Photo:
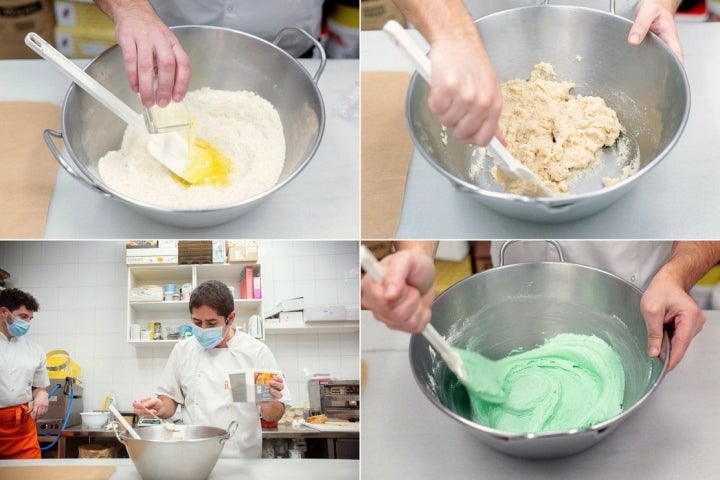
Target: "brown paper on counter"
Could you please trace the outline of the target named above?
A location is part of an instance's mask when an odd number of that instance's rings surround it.
[[[78,480],[109,480],[116,470],[116,466],[109,466],[41,466],[3,467],[0,472],[0,478],[7,479],[38,480],[67,479]]]
[[[399,222],[408,170],[413,151],[413,144],[407,131],[405,117],[405,100],[410,74],[406,72],[362,72],[361,110],[362,114],[361,154],[362,162],[362,237],[369,239],[390,239],[395,237]]]
[[[2,204],[2,214],[0,218],[0,238],[42,238],[44,234],[48,210],[55,182],[57,170],[57,163],[43,140],[43,131],[48,128],[59,130],[60,120],[60,106],[47,102],[0,102],[0,116],[3,120],[3,126],[0,132],[0,176],[3,180],[0,185],[0,200]]]

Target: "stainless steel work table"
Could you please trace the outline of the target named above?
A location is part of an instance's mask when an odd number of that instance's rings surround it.
[[[366,385],[362,395],[363,415],[361,467],[363,478],[374,479],[418,478],[431,479],[553,479],[715,479],[720,469],[720,458],[717,447],[717,431],[720,424],[720,410],[717,405],[720,392],[720,356],[716,353],[720,336],[720,311],[707,311],[707,324],[694,340],[681,363],[665,379],[648,401],[600,443],[575,456],[551,460],[528,460],[510,457],[487,446],[434,407],[417,386],[409,366],[409,335],[390,330],[363,311],[361,332],[362,358],[367,368]]]
[[[249,460],[220,458],[207,480],[229,480],[234,479],[261,480],[352,480],[359,479],[359,462],[355,460],[295,459],[280,459],[276,460],[256,459]],[[116,466],[116,471],[110,476],[110,480],[142,480],[130,459],[108,459],[104,460],[86,459],[77,459],[61,460],[47,459],[45,460],[4,460],[0,466],[0,480],[15,480],[3,475],[3,467],[54,467],[85,466],[93,465],[100,466]],[[48,478],[60,478],[56,476]]]
[[[467,195],[460,193],[416,151],[413,155],[408,175],[400,220],[396,238],[624,238],[628,239],[667,238],[679,239],[720,238],[720,218],[717,214],[716,194],[720,181],[720,150],[715,145],[720,127],[720,90],[718,86],[720,71],[720,23],[698,23],[678,23],[678,27],[685,54],[685,66],[691,89],[691,111],[686,127],[677,145],[663,161],[640,179],[629,193],[608,208],[585,219],[562,224],[542,224],[517,220],[494,212]],[[412,65],[382,31],[364,31],[361,35],[362,71],[413,71]],[[424,44],[416,31],[410,31],[415,39]]]
[[[196,229],[170,227],[142,216],[119,202],[106,198],[82,185],[61,168],[58,172],[47,218],[45,234],[47,238],[241,238],[357,238],[359,234],[359,123],[358,117],[348,118],[340,114],[341,105],[349,104],[359,78],[359,60],[330,59],[318,83],[326,109],[326,124],[323,138],[315,155],[303,171],[287,185],[269,197],[255,209],[233,221],[216,227]],[[46,60],[0,60],[0,101],[46,101],[61,104],[71,82]],[[317,67],[318,60],[302,60],[301,64],[313,73]],[[77,61],[83,67],[88,61]],[[2,119],[3,124],[11,119]]]
[[[62,430],[57,443],[57,458],[76,458],[78,454],[78,446],[89,443],[119,444],[113,431],[104,428],[96,429],[85,428],[79,424]],[[335,457],[335,439],[359,439],[359,431],[318,431],[301,425],[297,430],[287,425],[279,425],[276,429],[262,429],[262,439],[290,439],[294,438],[313,439],[326,442],[326,450],[330,459]],[[50,442],[55,436],[39,437],[42,441],[41,447]],[[121,449],[124,455],[124,448]]]

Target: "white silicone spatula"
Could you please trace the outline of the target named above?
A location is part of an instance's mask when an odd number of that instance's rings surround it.
[[[141,439],[140,435],[135,431],[125,419],[120,412],[116,409],[114,405],[110,404],[107,408],[111,411],[118,421],[125,429],[134,439]]]
[[[500,383],[498,369],[495,362],[478,353],[454,348],[437,331],[429,322],[423,330],[422,334],[439,354],[449,368],[469,391],[492,403],[502,403],[507,399]],[[381,265],[365,245],[360,246],[360,260],[362,267],[376,282],[381,283],[384,277],[384,271]]]
[[[498,154],[493,158],[496,164],[508,177],[519,179],[524,182],[528,182],[533,184],[540,196],[553,196],[552,191],[546,187],[537,175],[512,156],[505,147],[497,138],[493,137],[488,145]],[[413,63],[421,77],[430,85],[431,79],[431,64],[429,59],[400,24],[394,20],[390,20],[382,28]]]
[[[186,169],[189,154],[188,141],[185,135],[178,131],[160,132],[155,124],[156,131],[150,131],[142,116],[136,112],[92,77],[81,69],[36,33],[32,32],[26,35],[25,42],[29,47],[69,77],[78,85],[126,123],[142,132],[150,133],[148,146],[151,154],[171,171],[182,178]]]

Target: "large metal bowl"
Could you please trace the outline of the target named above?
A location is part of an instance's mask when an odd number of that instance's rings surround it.
[[[491,158],[479,161],[475,149],[448,134],[445,142],[441,125],[427,105],[428,85],[416,75],[411,80],[406,101],[407,125],[416,148],[436,170],[446,177],[457,190],[467,193],[488,207],[511,217],[538,222],[562,222],[585,217],[610,205],[625,194],[645,175],[664,158],[677,142],[687,121],[690,105],[689,85],[682,65],[665,44],[652,33],[638,47],[630,46],[626,40],[632,24],[630,20],[608,12],[573,6],[539,5],[508,10],[477,19],[476,24],[501,82],[518,78],[528,78],[535,64],[543,61],[552,64],[559,79],[576,82],[576,94],[600,96],[615,110],[632,144],[636,142],[640,166],[638,173],[610,187],[602,188],[599,178],[605,174],[601,168],[591,176],[598,180],[591,184],[583,176],[571,185],[569,196],[537,198],[505,193],[490,174]],[[615,167],[616,155],[603,160],[611,170]]]
[[[637,287],[614,275],[591,267],[559,262],[536,262],[502,266],[474,275],[452,286],[438,297],[432,305],[432,325],[454,345],[477,351],[492,359],[503,358],[520,348],[530,349],[561,333],[597,335],[613,347],[620,356],[625,372],[623,411],[614,417],[586,428],[549,432],[507,432],[476,423],[471,418],[469,399],[464,388],[458,388],[458,380],[421,335],[413,335],[410,345],[410,363],[416,380],[426,397],[442,412],[488,445],[510,455],[529,458],[551,458],[575,454],[590,447],[606,437],[626,418],[642,405],[655,390],[663,378],[669,353],[669,343],[665,337],[660,358],[649,358],[646,353],[647,330],[639,308],[641,292]]]
[[[232,422],[227,430],[213,427],[187,425],[182,427],[184,440],[172,440],[172,433],[163,426],[156,426],[144,427],[135,429],[141,439],[135,439],[126,432],[116,434],[120,442],[124,444],[128,453],[138,472],[144,480],[202,480],[208,477],[216,464],[223,447],[224,442],[234,434],[237,428],[237,422]]]
[[[74,84],[70,87],[64,100],[61,117],[62,134],[48,130],[44,133],[46,142],[57,160],[68,172],[83,184],[104,195],[120,201],[144,215],[163,223],[183,227],[202,227],[220,224],[236,218],[247,212],[295,178],[315,154],[323,134],[325,122],[325,110],[317,82],[325,65],[324,51],[318,71],[313,76],[295,59],[274,44],[248,34],[225,28],[206,26],[183,26],[171,28],[191,60],[191,75],[190,90],[206,87],[228,90],[250,90],[271,102],[278,111],[282,122],[286,145],[285,164],[277,182],[270,190],[238,203],[202,209],[177,209],[152,205],[129,197],[108,187],[98,173],[98,160],[109,151],[119,149],[126,124],[88,94]],[[85,71],[122,100],[139,112],[141,108],[138,96],[130,90],[125,74],[121,49],[116,45],[101,53],[86,66]],[[291,28],[280,32],[274,42],[289,34],[305,34],[322,52],[322,47],[304,31]],[[54,145],[53,138],[64,138],[67,159]]]

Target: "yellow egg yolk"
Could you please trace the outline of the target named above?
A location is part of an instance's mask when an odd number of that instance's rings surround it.
[[[226,157],[211,144],[204,140],[196,138],[190,142],[187,167],[183,173],[182,178],[174,175],[175,180],[182,184],[187,186],[194,185],[201,185],[226,186],[228,183],[228,177],[231,170],[231,161]]]

